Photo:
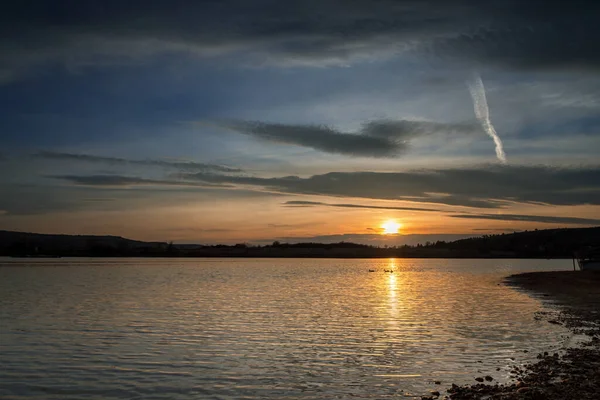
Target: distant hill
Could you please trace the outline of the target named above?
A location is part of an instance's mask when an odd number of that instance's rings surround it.
[[[586,247],[600,246],[600,226],[590,228],[569,228],[526,231],[507,234],[487,235],[448,242],[438,242],[425,247],[430,249],[435,248],[444,249],[451,252],[478,253],[484,255],[494,256],[513,255],[519,257],[568,258],[573,256],[574,252]]]
[[[276,242],[265,246],[256,246],[244,244],[228,245],[175,245],[164,242],[147,242],[132,240],[117,236],[63,235],[0,231],[0,256],[92,256],[209,257],[317,257],[361,258],[374,257],[451,258],[571,258],[576,251],[588,246],[600,246],[600,227],[593,228],[571,228],[528,231],[505,234],[487,235],[448,242],[440,241],[412,246],[407,245],[382,248],[368,245],[345,242],[333,243],[297,243],[293,244]]]
[[[138,241],[116,236],[74,235],[29,233],[8,231],[0,231],[0,255],[22,256],[27,255],[71,255],[75,256],[82,255],[112,255],[132,253],[149,253],[162,251],[167,248],[167,243]]]

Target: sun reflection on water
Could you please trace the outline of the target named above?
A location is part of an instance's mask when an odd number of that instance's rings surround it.
[[[395,259],[390,259],[388,269],[393,272],[387,273],[388,279],[388,303],[390,311],[390,315],[392,318],[389,323],[395,327],[399,324],[397,322],[398,312],[397,301],[398,303],[397,294],[397,283],[396,268]]]

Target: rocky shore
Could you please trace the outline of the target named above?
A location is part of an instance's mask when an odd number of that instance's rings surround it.
[[[564,325],[575,333],[588,336],[588,340],[578,347],[565,349],[561,354],[538,353],[536,362],[519,367],[515,367],[511,372],[514,378],[511,384],[495,384],[492,377],[475,377],[476,383],[464,386],[452,385],[445,394],[436,392],[429,396],[425,396],[421,399],[482,400],[504,400],[521,399],[544,400],[567,400],[600,399],[600,272],[562,271],[560,272],[539,272],[514,275],[507,278],[505,283],[539,298],[559,304],[561,310],[557,316],[553,314],[539,315],[549,323]]]

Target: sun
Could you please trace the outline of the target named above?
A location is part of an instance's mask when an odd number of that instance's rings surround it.
[[[400,228],[401,228],[401,224],[394,220],[388,220],[383,223],[382,223],[381,227],[383,230],[383,234],[396,234],[398,233]]]

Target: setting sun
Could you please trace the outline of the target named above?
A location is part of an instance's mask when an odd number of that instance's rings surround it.
[[[394,220],[387,220],[380,226],[383,230],[383,234],[396,234],[398,233],[400,228],[401,228],[401,224]]]

